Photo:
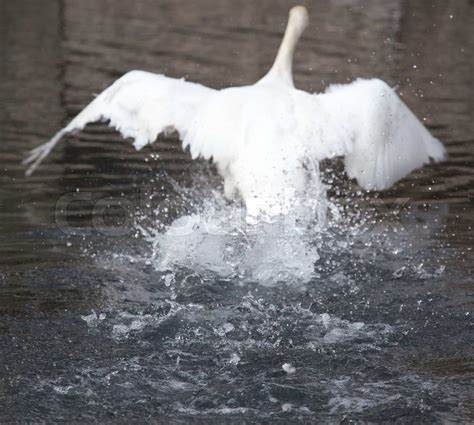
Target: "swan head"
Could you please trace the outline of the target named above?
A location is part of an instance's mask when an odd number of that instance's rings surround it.
[[[309,21],[309,16],[306,7],[300,5],[292,8],[289,13],[289,20],[288,25],[292,27],[296,30],[301,34],[307,26]]]

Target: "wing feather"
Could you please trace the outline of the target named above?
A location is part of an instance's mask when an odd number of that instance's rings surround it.
[[[31,175],[34,171],[62,138],[66,134],[81,130],[89,123],[100,121],[107,121],[126,138],[132,138],[137,151],[146,145],[154,142],[159,134],[171,127],[178,131],[182,140],[186,140],[186,135],[196,123],[196,116],[198,110],[215,90],[198,84],[151,73],[143,71],[131,71],[119,79],[101,93],[87,106],[65,127],[56,133],[52,139],[32,150],[23,163],[30,164],[25,174]]]
[[[326,92],[317,96],[328,112],[345,132],[352,142],[350,147],[346,152],[344,160],[346,171],[350,178],[355,178],[362,187],[369,190],[382,190],[388,188],[413,170],[433,160],[439,161],[445,158],[445,148],[439,140],[435,139],[392,89],[384,82],[378,79],[364,80],[360,79],[348,85],[331,85]]]

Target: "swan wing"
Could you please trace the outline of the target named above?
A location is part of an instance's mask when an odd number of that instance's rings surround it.
[[[32,150],[29,155],[23,162],[30,165],[25,174],[30,176],[65,134],[81,130],[89,123],[100,121],[107,121],[126,138],[132,138],[137,151],[148,144],[153,143],[161,132],[176,129],[184,143],[187,133],[191,132],[196,122],[197,111],[215,90],[198,84],[151,73],[143,71],[131,71],[116,81],[99,95],[87,106],[65,127],[56,133],[52,139]]]
[[[344,163],[348,177],[356,179],[360,186],[369,190],[382,190],[388,188],[413,170],[432,160],[439,161],[445,157],[445,149],[441,142],[435,139],[387,83],[377,79],[364,80],[360,79],[350,84],[330,86],[325,93],[316,95],[323,107],[346,136],[345,140],[349,140],[345,154]]]

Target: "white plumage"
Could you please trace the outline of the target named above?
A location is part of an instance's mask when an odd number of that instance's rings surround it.
[[[351,84],[330,86],[324,94],[311,94],[294,88],[292,76],[292,59],[297,42],[307,24],[308,18],[306,9],[300,5],[291,10],[288,25],[275,62],[268,74],[254,85],[216,90],[194,83],[141,71],[132,71],[123,76],[98,96],[63,129],[48,142],[33,150],[24,163],[31,164],[26,173],[30,175],[65,134],[83,129],[88,122],[107,121],[125,137],[133,138],[136,150],[154,142],[160,133],[177,130],[185,148],[189,146],[193,158],[200,157],[214,160],[223,179],[226,197],[241,195],[251,213],[256,214],[261,208],[271,213],[282,212],[270,206],[288,190],[303,191],[309,182],[305,165],[308,161],[343,156],[347,174],[366,189],[385,189],[410,172],[433,159],[437,161],[443,159],[445,152],[443,145],[433,137],[387,84],[378,79],[357,80]]]

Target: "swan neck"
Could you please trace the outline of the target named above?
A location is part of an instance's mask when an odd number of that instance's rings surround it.
[[[298,21],[290,16],[290,18],[284,36],[273,65],[267,75],[269,77],[276,77],[284,81],[289,85],[294,86],[292,72],[293,59],[296,46],[306,25]]]

